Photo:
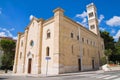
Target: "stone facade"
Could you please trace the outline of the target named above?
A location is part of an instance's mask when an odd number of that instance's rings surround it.
[[[87,7],[88,16],[89,16],[88,18],[89,26],[90,24],[89,30],[87,29],[83,26],[77,23],[64,15],[64,10],[60,8],[55,9],[53,12],[54,12],[54,16],[48,20],[38,19],[34,17],[26,28],[24,33],[18,33],[18,38],[17,42],[15,58],[13,71],[14,73],[25,74],[46,74],[54,75],[69,72],[73,72],[89,70],[98,69],[100,65],[100,58],[104,56],[104,44],[103,40],[100,36],[97,19],[96,13],[96,9],[94,5],[95,4],[89,4]],[[92,12],[93,12],[92,19],[89,18],[91,16],[88,15]],[[47,59],[50,58],[47,62],[46,58],[47,56]],[[93,26],[91,28],[91,25],[95,25]]]

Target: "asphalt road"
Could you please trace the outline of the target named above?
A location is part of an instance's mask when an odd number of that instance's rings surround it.
[[[0,80],[120,80],[120,71],[105,72],[99,72],[94,71],[90,72],[85,72],[73,73],[65,75],[54,76],[50,77],[51,76],[47,77],[37,77],[33,76],[35,77],[31,76],[21,76],[7,75],[0,75]]]

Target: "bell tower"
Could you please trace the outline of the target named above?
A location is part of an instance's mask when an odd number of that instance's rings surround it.
[[[99,35],[100,34],[98,26],[98,24],[97,11],[95,6],[92,2],[91,4],[88,4],[87,7],[87,12],[88,18],[89,30],[96,34],[97,35]]]

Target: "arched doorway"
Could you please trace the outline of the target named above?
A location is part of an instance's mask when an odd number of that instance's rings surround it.
[[[28,59],[28,66],[27,70],[28,68],[27,73],[30,74],[31,74],[32,70],[32,63],[33,57],[34,55],[30,52],[29,51],[27,55]]]
[[[31,71],[32,63],[32,58],[29,58],[28,61],[28,72],[30,75]]]

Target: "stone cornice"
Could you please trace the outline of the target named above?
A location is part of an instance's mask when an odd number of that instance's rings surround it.
[[[65,11],[61,8],[59,7],[53,10],[54,13],[58,11],[64,12]]]
[[[98,36],[92,32],[80,24],[67,17],[65,16],[64,15],[64,19],[74,25],[78,27],[79,25],[80,29],[81,29],[88,32],[89,33],[95,36],[96,37]]]
[[[45,26],[53,22],[54,22],[54,17],[53,17],[49,18],[49,19],[44,21],[43,26]]]

